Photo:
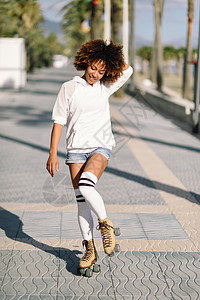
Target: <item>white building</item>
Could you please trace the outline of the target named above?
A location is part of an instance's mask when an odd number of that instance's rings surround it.
[[[0,38],[0,88],[20,88],[25,86],[26,82],[26,61],[25,42],[23,38]]]

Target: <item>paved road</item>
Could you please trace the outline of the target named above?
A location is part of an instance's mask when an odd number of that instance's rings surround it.
[[[117,238],[122,250],[111,258],[106,257],[103,251],[99,232],[95,230],[95,237],[102,271],[91,278],[77,276],[78,261],[82,254],[81,238],[76,219],[76,204],[68,170],[65,164],[65,147],[64,130],[59,148],[60,171],[52,181],[45,169],[49,146],[50,132],[52,127],[51,113],[55,98],[62,82],[71,78],[76,73],[70,64],[66,69],[44,69],[30,75],[26,88],[18,92],[0,91],[0,138],[1,160],[0,183],[1,187],[0,204],[0,299],[56,299],[122,299],[163,300],[168,299],[179,300],[200,300],[200,170],[200,141],[177,125],[176,121],[165,117],[136,99],[126,96],[121,100],[111,99],[111,109],[113,129],[117,143],[108,166],[97,187],[104,198],[109,217],[121,228],[121,236]]]

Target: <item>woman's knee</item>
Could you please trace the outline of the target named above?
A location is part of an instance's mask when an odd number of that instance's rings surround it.
[[[108,163],[108,160],[102,154],[96,153],[89,158],[84,168],[84,172],[90,172],[95,175],[98,179],[99,180],[105,169]]]

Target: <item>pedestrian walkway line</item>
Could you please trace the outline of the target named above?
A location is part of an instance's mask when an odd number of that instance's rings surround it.
[[[0,209],[2,208],[9,211],[30,211],[35,212],[39,211],[46,212],[77,212],[77,204],[69,204],[57,206],[53,205],[49,203],[17,203],[9,202],[11,203],[0,202]],[[114,213],[118,212],[123,213],[123,212],[128,213],[162,213],[169,212],[169,208],[167,206],[159,205],[124,205],[106,204],[106,210],[109,214],[109,212]]]
[[[182,183],[165,164],[150,147],[147,143],[141,139],[138,133],[134,130],[132,126],[126,125],[126,132],[123,125],[120,129],[123,134],[123,130],[126,137],[128,131],[131,137],[127,143],[127,145],[147,175],[152,181],[155,187],[167,205],[170,212],[174,214],[176,218],[190,239],[189,250],[188,247],[188,242],[183,244],[185,248],[180,251],[193,251],[198,252],[200,249],[200,205],[196,201],[191,194],[191,202],[182,197],[175,194],[177,193],[170,193],[171,189],[176,190],[188,191]],[[126,124],[127,120],[111,105],[111,115],[121,124]],[[164,250],[166,243],[169,243],[169,241],[165,242],[161,241],[149,241],[153,251],[156,249]],[[172,242],[174,249],[176,243],[181,244],[179,240],[175,242]],[[162,190],[162,186],[166,188]]]
[[[0,250],[33,250],[37,251],[39,249],[43,251],[45,247],[60,248],[66,248],[72,250],[82,244],[80,239],[62,238],[52,236],[47,238],[43,237],[37,237],[37,233],[34,228],[30,233],[30,224],[25,223],[22,229],[27,237],[18,238],[16,239],[9,236],[0,236]],[[198,251],[191,241],[186,239],[182,240],[180,238],[172,240],[167,239],[165,240],[161,240],[143,239],[141,236],[139,239],[129,238],[123,239],[123,231],[121,227],[122,235],[118,240],[121,251],[149,251],[190,252],[198,252]],[[71,213],[75,213],[77,210],[76,204],[69,204],[65,206],[56,207],[48,203],[0,203],[1,209],[7,210],[12,214],[21,215],[27,212],[44,214],[44,216],[50,212],[64,213],[66,212]],[[149,205],[142,206],[132,205],[106,205],[106,207],[108,214],[121,214],[125,213],[127,216],[132,213],[138,214],[145,213],[151,216],[155,216],[156,213],[162,215],[170,214],[169,207],[166,205],[159,206]],[[102,251],[102,243],[100,239],[96,238],[95,239],[98,251]],[[130,230],[126,232],[125,228],[124,234],[130,235]],[[136,233],[138,226],[136,222]],[[28,234],[26,231],[28,225]],[[47,236],[49,231],[47,227]],[[57,226],[55,222],[55,226]],[[130,229],[134,230],[134,228]]]
[[[82,239],[76,239],[42,238],[37,238],[37,244],[33,244],[25,239],[17,240],[11,239],[7,237],[0,237],[0,250],[6,250],[4,251],[15,250],[34,250],[36,251],[41,250],[46,251],[44,250],[48,248],[52,248],[52,250],[61,249],[66,249],[75,250],[77,249],[82,250]],[[120,245],[120,251],[140,251],[147,252],[151,251],[156,252],[199,252],[192,244],[191,240],[164,240],[160,241],[154,240],[133,240],[121,239],[116,242]],[[95,244],[98,251],[103,251],[102,242],[100,238],[95,238]],[[37,247],[39,243],[41,247]]]

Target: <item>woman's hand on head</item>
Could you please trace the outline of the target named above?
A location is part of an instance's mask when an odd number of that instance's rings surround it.
[[[123,68],[123,71],[129,68],[129,66],[126,62]]]
[[[46,168],[48,172],[49,172],[52,177],[56,176],[55,175],[55,169],[58,173],[59,169],[59,161],[57,155],[49,155],[49,157],[46,164]]]

